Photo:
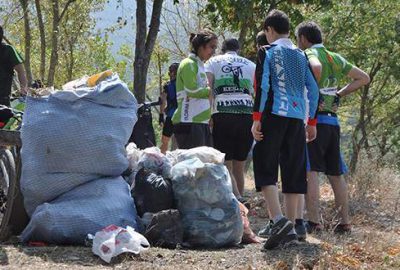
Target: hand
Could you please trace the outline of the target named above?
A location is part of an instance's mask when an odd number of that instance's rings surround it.
[[[315,140],[315,139],[317,135],[317,131],[316,126],[307,125],[306,130],[306,141],[307,143],[312,141]]]
[[[261,131],[261,122],[259,121],[253,121],[253,125],[252,126],[251,131],[255,140],[257,141],[261,141],[263,139],[263,135]]]
[[[164,115],[165,114],[161,113],[159,115],[159,124],[161,127],[164,123]]]
[[[341,97],[337,92],[336,95],[334,99],[334,101],[332,105],[332,111],[336,113],[340,104],[340,99]]]
[[[320,101],[318,106],[318,110],[321,111],[323,111],[325,106],[325,102],[324,101]]]
[[[23,86],[22,88],[21,86],[20,93],[22,96],[26,96],[28,93],[28,87],[27,86]]]

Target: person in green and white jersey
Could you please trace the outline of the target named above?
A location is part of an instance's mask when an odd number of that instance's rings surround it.
[[[351,64],[343,57],[339,54],[327,50],[322,43],[322,32],[319,26],[314,22],[304,22],[296,27],[296,36],[299,48],[303,49],[309,59],[310,65],[317,80],[320,90],[319,107],[317,113],[317,139],[307,144],[310,167],[308,174],[308,188],[306,196],[306,204],[308,219],[308,224],[309,232],[321,229],[319,209],[319,191],[318,172],[322,172],[326,174],[333,189],[335,197],[336,207],[338,208],[340,216],[340,222],[335,228],[335,233],[351,232],[350,222],[348,213],[349,209],[348,200],[348,188],[343,176],[347,171],[346,165],[343,161],[340,150],[340,128],[338,118],[336,114],[339,104],[339,100],[363,86],[369,83],[370,78],[365,72]],[[348,77],[352,79],[352,82],[341,88],[338,86],[343,77]]]
[[[188,57],[181,61],[177,72],[176,87],[178,107],[173,116],[172,121],[174,125],[174,132],[179,149],[187,149],[202,146],[211,146],[211,136],[209,124],[211,114],[209,97],[210,93],[204,66],[204,62],[208,60],[215,52],[218,43],[217,36],[211,31],[207,30],[203,30],[195,34],[191,33],[190,40],[192,50]]]
[[[237,39],[226,39],[222,45],[222,55],[212,57],[206,64],[206,71],[210,86],[212,90],[212,130],[213,140],[215,148],[226,154],[225,159],[225,163],[232,177],[232,184],[234,193],[239,200],[242,198],[244,190],[244,168],[246,159],[253,143],[253,138],[251,133],[253,100],[254,91],[253,87],[255,71],[255,64],[249,60],[238,55],[239,47],[239,43]]]

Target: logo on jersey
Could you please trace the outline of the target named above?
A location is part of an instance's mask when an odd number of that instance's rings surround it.
[[[242,77],[243,79],[243,73],[241,67],[243,66],[234,66],[230,63],[229,63],[226,65],[222,66],[222,69],[221,69],[223,73],[232,73],[234,82],[237,86],[238,87],[240,88],[240,82],[239,77]]]

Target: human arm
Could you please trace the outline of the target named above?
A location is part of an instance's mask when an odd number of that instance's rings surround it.
[[[369,83],[370,79],[369,75],[362,70],[354,66],[353,66],[349,72],[348,72],[347,76],[353,79],[353,81],[345,86],[337,92],[338,97],[343,97],[355,91],[361,87]]]
[[[15,65],[14,68],[16,71],[18,75],[18,77],[20,84],[20,92],[22,95],[26,95],[28,91],[27,82],[26,74],[25,69],[22,63]]]
[[[255,96],[253,110],[253,121],[261,121],[262,111],[263,113],[268,97],[268,93],[270,89],[269,78],[270,74],[269,67],[264,70],[264,66],[268,67],[267,48],[261,47],[258,52],[257,59],[255,74],[254,86]]]
[[[306,80],[307,96],[309,103],[309,117],[306,128],[306,138],[307,142],[309,142],[315,139],[317,135],[316,124],[317,124],[316,113],[318,104],[319,94],[319,89],[316,81],[311,71],[312,67],[306,70]]]
[[[210,107],[214,106],[213,105],[214,100],[213,91],[212,89],[214,89],[214,74],[210,72],[206,72],[208,82],[209,90],[210,88],[209,95]]]

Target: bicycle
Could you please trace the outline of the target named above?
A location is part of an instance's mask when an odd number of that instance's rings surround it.
[[[20,152],[21,142],[19,129],[21,126],[23,112],[6,106],[0,106],[0,125],[3,129],[0,129],[0,209],[0,241],[5,241],[13,234],[15,235],[20,233],[28,222],[28,217],[24,209],[23,198],[19,186],[21,166],[20,157]]]
[[[157,106],[161,104],[160,100],[153,102],[147,102],[140,104],[137,111],[138,119],[133,129],[129,142],[134,142],[139,149],[143,149],[154,146],[156,145],[156,141],[154,129],[152,121],[153,121],[151,110],[152,107]]]

